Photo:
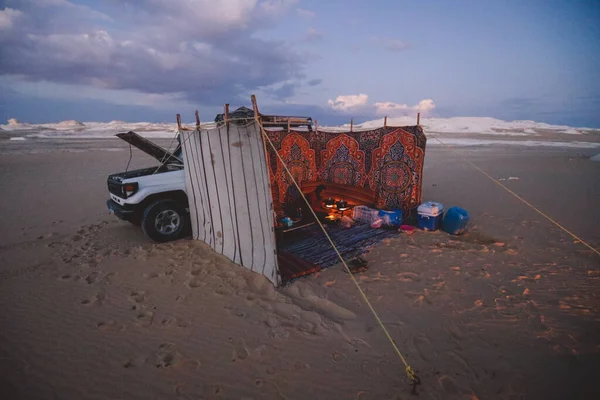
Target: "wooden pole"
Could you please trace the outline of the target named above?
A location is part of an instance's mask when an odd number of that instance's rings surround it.
[[[258,109],[256,98],[256,96],[255,95],[251,95],[251,99],[253,107],[254,115],[255,113],[255,117],[259,122],[260,120],[260,115]]]
[[[176,114],[176,117],[178,129],[180,131],[182,130],[181,119],[181,118],[180,114]]]
[[[199,114],[198,110],[195,111],[196,125],[196,129],[199,130],[200,130],[200,124],[201,126],[200,121]]]
[[[315,132],[318,132],[318,120],[315,120]]]
[[[387,128],[387,116],[385,116],[384,119],[384,128]]]
[[[268,153],[267,144],[265,139],[263,136],[263,131],[265,135],[267,131],[264,131],[264,127],[262,125],[262,121],[261,121],[257,103],[256,96],[255,95],[251,95],[251,99],[253,107],[255,121],[259,124],[259,128],[261,133],[261,137],[263,142],[264,152],[267,163],[268,161],[267,155]],[[270,182],[269,184],[269,190],[271,189]]]
[[[291,130],[291,123],[290,118],[288,118],[287,123],[287,129],[289,133]]]
[[[353,119],[351,119],[350,128],[350,132],[353,132]]]
[[[229,111],[229,104],[225,104],[224,107],[224,117],[227,128],[229,125],[230,116]]]
[[[420,111],[417,115],[417,126],[420,126]]]

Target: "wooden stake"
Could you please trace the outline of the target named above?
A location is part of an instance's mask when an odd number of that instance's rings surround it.
[[[198,110],[195,111],[196,125],[196,129],[199,130],[200,130],[200,124],[201,126],[200,121],[199,114]]]
[[[350,128],[350,132],[353,132],[353,119],[351,119]]]
[[[420,111],[417,115],[417,126],[420,126]]]
[[[181,119],[181,118],[180,114],[176,114],[177,124],[179,132],[180,131],[182,130]]]
[[[291,120],[289,117],[287,120],[287,131],[290,132],[291,130]]]
[[[387,116],[385,116],[384,119],[384,128],[387,128]]]
[[[229,104],[225,104],[224,107],[224,117],[227,128],[229,125],[230,116],[229,111]]]
[[[318,122],[319,121],[315,120],[315,132],[318,132]]]

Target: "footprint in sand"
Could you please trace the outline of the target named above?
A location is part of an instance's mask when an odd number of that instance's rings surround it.
[[[138,303],[142,303],[146,301],[147,297],[146,292],[142,291],[132,291],[129,297],[131,301]]]
[[[150,310],[140,310],[135,318],[135,323],[143,327],[148,327],[152,325],[154,316],[154,312]]]
[[[101,306],[104,302],[106,296],[104,293],[100,292],[89,298],[83,299],[80,303],[81,305],[86,306]]]
[[[96,324],[96,328],[103,331],[112,332],[117,332],[121,331],[125,329],[125,326],[116,322],[111,320],[112,321],[103,321],[99,322]]]
[[[249,351],[246,345],[244,340],[240,338],[240,339],[235,340],[234,345],[234,347],[232,357],[232,361],[240,360],[244,360],[245,359],[249,356]]]
[[[341,361],[345,358],[346,358],[346,355],[342,353],[335,351],[333,352],[332,353],[332,359],[337,363]]]
[[[105,274],[101,281],[102,283],[107,284],[111,284],[114,278],[118,273],[112,272]]]
[[[188,320],[185,320],[177,318],[163,318],[160,322],[160,326],[167,327],[171,326],[175,326],[181,328],[185,328],[189,327],[192,323]]]
[[[216,294],[219,294],[225,296],[230,296],[234,293],[232,289],[229,287],[224,285],[220,285],[215,291]]]
[[[76,282],[80,280],[82,278],[78,275],[67,274],[63,274],[58,277],[59,280],[64,281],[72,281]]]
[[[157,272],[151,272],[153,273],[145,274],[144,273],[144,277],[148,279],[155,279],[159,277],[161,275]]]
[[[225,307],[226,310],[231,314],[240,318],[243,318],[247,316],[247,314],[246,312],[242,310],[237,308]]]
[[[268,337],[271,339],[287,339],[290,335],[290,331],[285,328],[281,326],[277,326],[268,330]]]
[[[202,278],[198,277],[194,277],[188,281],[187,285],[191,288],[198,288],[204,286],[206,286],[206,283]]]
[[[148,360],[147,357],[142,356],[138,356],[138,357],[131,358],[122,364],[124,368],[135,368],[140,367],[146,364]]]
[[[99,277],[99,274],[96,272],[91,273],[91,274],[84,278],[85,283],[90,284],[92,284],[98,281]]]
[[[419,282],[421,281],[421,277],[417,273],[407,272],[402,272],[404,273],[399,273],[397,274],[398,278],[398,281],[403,282]]]
[[[173,366],[181,361],[181,355],[177,352],[174,344],[170,343],[165,343],[160,345],[158,350],[156,354],[156,368],[167,368]]]

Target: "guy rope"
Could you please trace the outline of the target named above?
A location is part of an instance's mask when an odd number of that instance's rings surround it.
[[[308,201],[282,158],[277,151],[273,143],[262,126],[259,115],[255,106],[255,119],[266,142],[268,142],[287,173],[290,176],[291,180],[310,210],[313,216],[333,248],[348,274],[379,325],[382,329],[385,335],[391,344],[395,352],[398,356],[405,367],[405,371],[407,376],[413,385],[413,392],[416,392],[416,386],[420,384],[420,379],[415,373],[401,352],[366,295],[360,286],[358,282],[350,270],[346,262],[338,250],[335,244],[330,237]],[[255,105],[255,99],[252,95],[253,102]]]
[[[598,250],[576,235],[545,213],[523,198],[501,183],[471,161],[461,156],[463,160],[479,172],[513,196],[556,226],[569,235],[578,242],[587,247],[595,253],[600,256],[600,250]],[[452,146],[448,145],[440,140],[436,135],[434,138],[445,147],[449,149],[455,154],[457,155]]]

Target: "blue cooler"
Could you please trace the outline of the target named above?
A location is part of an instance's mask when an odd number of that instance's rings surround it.
[[[383,225],[388,226],[392,226],[399,227],[402,223],[402,209],[398,209],[393,211],[381,210],[379,212],[379,216],[383,221]]]
[[[417,208],[418,218],[418,227],[423,230],[429,231],[433,231],[438,230],[440,226],[442,221],[443,213],[444,209],[443,204],[434,202],[427,202],[422,204]]]
[[[450,207],[446,212],[443,219],[442,229],[446,232],[454,235],[458,235],[462,234],[465,230],[467,226],[469,219],[469,215],[467,211],[461,208],[457,207]]]

